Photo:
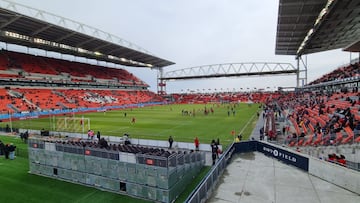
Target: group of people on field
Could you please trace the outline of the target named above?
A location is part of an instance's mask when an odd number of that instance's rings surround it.
[[[222,153],[220,147],[219,149],[220,142],[218,138],[215,142],[215,139],[213,139],[210,144],[212,157],[212,164],[215,165],[217,157],[218,159],[220,154]],[[195,151],[199,151],[200,146],[200,142],[198,137],[195,137],[194,141]],[[168,140],[169,144],[169,149],[172,149],[174,140],[172,136],[169,136]]]
[[[9,159],[11,160],[15,159],[15,154],[16,146],[12,143],[8,144],[4,144],[0,139],[0,155],[5,155],[5,159]]]
[[[88,139],[91,140],[93,140],[95,136],[95,132],[92,130],[88,130],[87,135],[88,135]],[[96,136],[99,141],[101,137],[100,131],[97,131],[97,132]]]
[[[199,137],[195,137],[194,142],[195,147],[195,151],[199,151],[200,142],[198,138]],[[172,136],[169,136],[168,140],[169,144],[169,149],[172,149],[172,147],[174,140]]]

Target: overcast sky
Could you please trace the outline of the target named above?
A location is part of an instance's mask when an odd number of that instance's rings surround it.
[[[126,0],[104,0],[100,1],[90,0],[16,0],[15,2],[55,14],[92,26],[120,37],[133,43],[149,51],[156,56],[175,62],[175,65],[165,68],[165,72],[185,68],[203,65],[226,63],[251,62],[282,62],[291,63],[296,66],[295,56],[281,56],[275,55],[275,49],[278,6],[279,0]],[[273,89],[280,86],[291,87],[296,86],[296,75],[289,76],[253,77],[248,78],[244,77],[220,79],[194,80],[167,82],[167,92],[181,92],[181,90],[212,89],[238,90],[242,89],[265,88]],[[339,50],[307,55],[308,73],[308,82],[313,80],[343,64],[349,63],[350,53]],[[156,71],[142,68],[126,68],[149,84],[152,91],[156,91]],[[354,53],[353,58],[358,57]]]

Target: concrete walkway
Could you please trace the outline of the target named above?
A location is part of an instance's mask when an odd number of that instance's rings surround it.
[[[260,140],[260,128],[264,127],[264,121],[263,116],[261,111],[260,114],[260,115],[258,120],[252,132],[252,133],[249,138],[250,140],[252,139],[256,140]]]
[[[283,163],[271,158],[267,157],[263,154],[258,152],[252,152],[250,153],[236,154],[226,169],[211,197],[207,202],[210,203],[360,203],[360,196],[330,183],[313,176],[292,166]],[[259,130],[264,124],[264,120],[261,113],[250,138],[251,139],[259,140],[260,136]]]
[[[341,188],[311,175],[292,166],[284,164],[274,159],[267,157],[261,153],[257,152],[238,154],[234,156],[231,163],[226,169],[219,181],[220,183],[214,191],[212,197],[206,202],[213,203],[360,203],[360,196],[356,194]]]

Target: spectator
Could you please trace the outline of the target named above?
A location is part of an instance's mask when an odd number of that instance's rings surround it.
[[[238,136],[239,141],[243,140],[242,139],[242,135],[241,132]]]
[[[218,146],[217,142],[213,139],[211,143],[211,144],[212,153],[216,153],[214,154],[218,155]]]
[[[103,138],[102,137],[99,141],[100,148],[108,148],[108,144],[106,140]]]
[[[264,127],[263,127],[261,128],[260,128],[259,132],[260,130],[259,134],[260,132],[260,140],[263,140],[264,138]]]
[[[11,143],[9,148],[9,152],[10,158],[11,160],[15,159],[15,152],[16,146],[12,143]]]
[[[9,156],[10,160],[13,160],[15,157],[15,153],[16,145],[15,147],[13,143],[11,143],[9,147]]]
[[[215,165],[216,159],[218,156],[218,147],[217,142],[213,139],[211,143],[212,155],[213,165]]]
[[[199,140],[197,136],[194,141],[195,146],[195,150],[198,151],[199,151],[199,143],[200,145]]]
[[[328,157],[328,161],[334,163],[338,162],[337,161],[337,157],[336,154],[329,154]]]
[[[276,139],[275,134],[273,130],[269,130],[268,134],[269,132],[269,139],[271,140],[275,140]]]
[[[88,130],[87,135],[88,135],[88,139],[90,139],[90,130]]]
[[[0,155],[4,155],[5,153],[5,147],[4,143],[0,140]]]
[[[28,143],[27,142],[29,135],[28,131],[26,131],[23,135],[23,139],[24,143]]]
[[[282,129],[282,134],[285,135],[286,130],[286,126],[284,125]]]
[[[100,131],[97,131],[97,139],[100,140],[101,136]]]
[[[7,143],[4,148],[5,158],[5,159],[9,159],[10,147],[9,143],[8,145]]]
[[[220,145],[220,141],[218,137],[216,143],[217,146]]]
[[[90,130],[90,139],[93,140],[95,135],[94,131],[92,130]]]
[[[216,152],[212,152],[212,157],[213,165],[215,165],[217,154]]]
[[[8,124],[6,124],[6,126],[5,130],[7,133],[11,131],[11,130]]]
[[[169,149],[173,148],[172,147],[173,141],[174,141],[172,137],[173,136],[169,136],[168,140],[169,144]]]
[[[218,158],[220,153],[221,154],[222,153],[219,147],[220,143],[220,140],[221,139],[217,138],[216,142],[215,142],[217,150],[216,153],[217,151],[217,156]]]
[[[339,159],[337,161],[340,165],[345,166],[346,166],[346,160],[344,155],[340,155]]]
[[[123,137],[124,143],[126,145],[132,144],[131,143],[129,139],[129,136],[126,132]]]

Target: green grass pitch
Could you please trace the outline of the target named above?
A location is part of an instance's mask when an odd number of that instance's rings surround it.
[[[240,104],[235,107],[235,115],[231,112],[228,117],[228,109],[231,111],[231,107],[227,104],[222,105],[205,104],[201,105],[168,105],[147,107],[95,113],[90,113],[82,115],[75,115],[79,117],[91,118],[91,127],[95,132],[99,130],[102,135],[121,136],[125,133],[129,133],[132,138],[166,140],[171,134],[175,139],[175,141],[192,142],[196,136],[200,138],[200,143],[210,143],[212,139],[220,139],[221,144],[227,146],[233,141],[232,130],[243,133],[243,138],[247,139],[256,123],[256,113],[259,109],[259,104]],[[29,168],[27,154],[27,146],[17,137],[0,136],[0,139],[5,143],[13,142],[18,147],[19,153],[15,160],[5,160],[3,155],[0,158],[0,186],[1,202],[114,202],[147,202],[142,200],[136,199],[126,196],[111,193],[92,188],[40,176],[28,174]],[[53,124],[48,117],[43,119],[25,120],[12,122],[13,127],[29,129],[49,129]],[[178,198],[176,202],[183,202],[187,196],[201,179],[200,177],[189,186],[187,191]],[[191,111],[195,110],[195,116],[182,116],[181,111],[183,110]],[[213,108],[215,114],[204,115],[203,111],[206,105],[207,109]],[[209,169],[207,166],[202,172],[201,176],[204,176]],[[4,127],[7,123],[0,123],[0,127]],[[134,116],[137,122],[133,123],[131,121]],[[126,111],[127,117],[123,116]]]
[[[80,117],[90,118],[90,128],[96,132],[100,131],[102,135],[117,136],[121,136],[125,133],[130,134],[131,138],[151,139],[160,140],[167,140],[170,135],[177,141],[186,142],[192,142],[197,135],[201,143],[210,143],[212,139],[220,139],[221,144],[227,145],[233,141],[232,131],[235,130],[236,134],[243,131],[243,137],[246,139],[251,132],[253,124],[248,122],[253,117],[259,109],[259,104],[250,105],[246,104],[239,104],[235,105],[223,104],[217,105],[217,104],[197,105],[167,105],[128,109],[123,110],[102,112],[82,114],[74,115]],[[12,122],[13,128],[34,129],[52,129],[56,123],[53,118],[43,118],[39,119],[16,121]],[[191,112],[195,111],[195,116],[182,116],[182,109]],[[209,111],[212,107],[215,113],[204,115],[205,106]],[[133,117],[136,119],[136,123],[131,123]],[[4,127],[7,123],[1,123],[0,126]],[[235,112],[235,116],[231,110],[231,107]],[[228,111],[230,111],[230,115],[228,117]]]

